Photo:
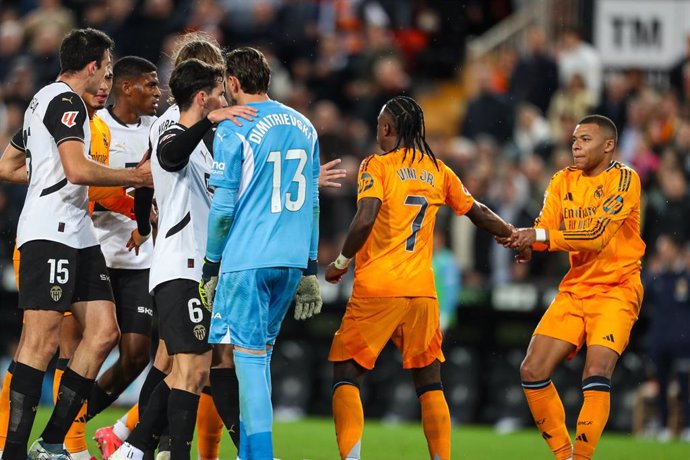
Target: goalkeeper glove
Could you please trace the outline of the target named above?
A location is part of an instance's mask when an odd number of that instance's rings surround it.
[[[321,298],[319,284],[316,276],[317,268],[317,264],[316,260],[309,260],[307,268],[299,283],[295,298],[296,303],[294,317],[297,320],[304,320],[320,313],[323,303]]]
[[[210,311],[212,310],[215,293],[218,282],[218,277],[220,265],[220,262],[214,262],[204,258],[204,262],[202,268],[202,278],[199,284],[199,294],[205,308]]]

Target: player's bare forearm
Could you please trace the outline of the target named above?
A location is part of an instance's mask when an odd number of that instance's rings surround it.
[[[352,222],[342,250],[342,255],[348,258],[353,258],[355,254],[359,251],[366,241],[373,227],[381,205],[381,201],[376,198],[363,198],[359,200],[357,212]]]
[[[114,186],[132,186],[136,187],[147,186],[152,186],[152,179],[149,162],[136,169],[113,169],[86,158],[83,153],[83,143],[79,141],[64,141],[59,147],[60,155],[66,177],[70,183],[81,185]]]
[[[24,152],[16,148],[10,143],[5,150],[0,160],[0,180],[6,182],[24,184],[28,183],[26,167],[26,156]]]
[[[505,221],[484,204],[476,200],[471,209],[465,214],[477,227],[486,231],[496,236],[505,238],[513,235],[514,227]]]

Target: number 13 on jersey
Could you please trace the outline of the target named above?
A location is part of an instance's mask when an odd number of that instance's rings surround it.
[[[307,152],[303,149],[291,149],[286,151],[285,162],[294,161],[298,162],[297,167],[291,181],[297,184],[296,196],[291,192],[286,192],[284,207],[289,211],[299,211],[304,204],[306,196],[306,190],[307,180],[304,174],[304,169],[307,163]],[[271,151],[268,156],[267,161],[273,164],[272,194],[271,201],[271,213],[280,213],[283,209],[283,202],[281,192],[282,178],[282,156],[280,151]]]

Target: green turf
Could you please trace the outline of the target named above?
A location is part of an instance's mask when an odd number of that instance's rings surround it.
[[[476,426],[463,426],[452,429],[452,458],[460,460],[548,460],[552,457],[545,443],[534,429],[530,429],[507,435],[497,435],[490,427]],[[332,460],[338,458],[332,419],[311,418],[291,423],[276,423],[274,430],[275,455],[283,460]],[[373,420],[366,422],[361,456],[366,460],[423,460],[428,458],[425,441],[420,425],[414,424],[387,426]],[[677,442],[662,444],[654,441],[642,440],[619,434],[607,433],[598,447],[595,459],[606,460],[690,460],[690,444]],[[98,427],[110,424],[124,412],[120,409],[109,409],[89,423],[87,433],[89,439]],[[221,446],[221,460],[234,460],[236,452],[228,436],[224,436]],[[49,409],[41,408],[38,413],[32,440],[37,436],[49,417]],[[93,455],[97,452],[95,445],[91,440],[89,446]],[[191,458],[196,459],[195,447]]]

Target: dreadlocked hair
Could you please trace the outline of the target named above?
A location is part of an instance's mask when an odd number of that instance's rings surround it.
[[[392,116],[398,136],[394,151],[404,146],[405,150],[403,161],[406,159],[408,151],[412,150],[412,162],[414,162],[417,150],[423,155],[419,158],[420,162],[425,154],[431,159],[438,170],[438,164],[435,155],[426,141],[425,136],[425,128],[424,115],[422,109],[413,98],[406,96],[398,96],[389,100],[386,104],[384,109]]]

